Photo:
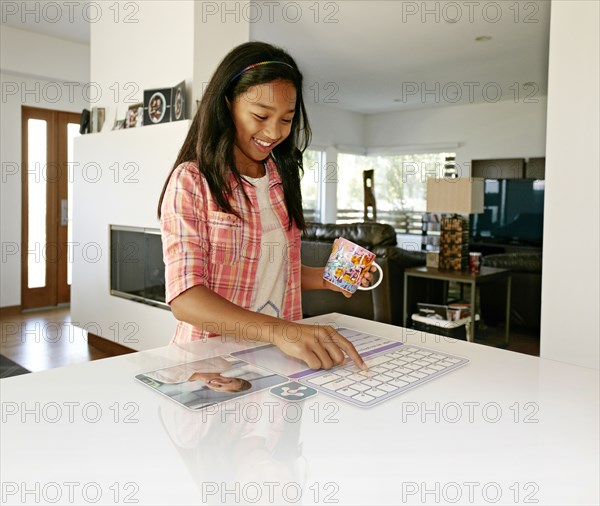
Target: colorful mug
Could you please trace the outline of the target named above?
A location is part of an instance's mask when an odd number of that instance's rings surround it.
[[[370,290],[376,288],[380,284],[383,279],[383,273],[381,268],[378,264],[374,262],[376,255],[368,250],[346,239],[340,237],[334,241],[332,251],[324,270],[323,278],[329,282],[350,293],[354,293],[358,290]],[[371,265],[375,265],[379,272],[379,278],[376,283],[367,287],[361,286],[361,281],[365,273],[370,271]]]

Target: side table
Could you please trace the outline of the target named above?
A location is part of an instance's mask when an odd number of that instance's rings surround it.
[[[506,279],[506,310],[505,333],[505,345],[509,344],[510,322],[511,275],[509,269],[504,269],[488,267],[483,266],[479,274],[474,274],[469,272],[442,270],[435,268],[423,266],[405,269],[404,275],[403,322],[405,326],[409,327],[407,300],[409,278],[414,277],[430,279],[434,279],[442,281],[453,281],[470,285],[471,301],[471,331],[469,341],[474,341],[475,332],[476,300],[476,291],[479,285],[483,283],[499,279]]]

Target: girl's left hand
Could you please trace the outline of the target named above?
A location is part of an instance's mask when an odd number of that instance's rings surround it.
[[[378,269],[372,264],[370,271],[366,272],[361,280],[361,286],[368,287],[373,281],[374,277],[373,273]],[[332,283],[323,279],[324,287],[333,291],[340,292],[347,298],[351,298],[354,294],[340,288]]]

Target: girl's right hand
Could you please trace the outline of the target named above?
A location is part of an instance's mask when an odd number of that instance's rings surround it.
[[[365,371],[369,369],[351,342],[341,335],[331,326],[288,323],[284,328],[283,335],[275,335],[275,344],[286,354],[302,360],[312,369],[329,369],[334,366],[342,364],[345,360],[344,351],[351,358],[358,367]]]

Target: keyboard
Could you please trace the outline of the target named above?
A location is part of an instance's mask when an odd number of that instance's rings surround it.
[[[352,342],[369,367],[369,371],[363,371],[351,362],[328,370],[308,371],[295,377],[297,381],[320,391],[361,407],[371,407],[423,384],[428,381],[439,377],[467,364],[468,359],[414,345],[410,345],[348,329],[338,329],[339,332]]]

